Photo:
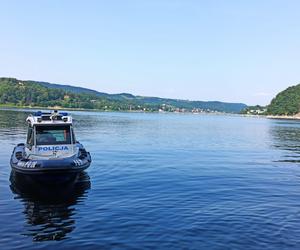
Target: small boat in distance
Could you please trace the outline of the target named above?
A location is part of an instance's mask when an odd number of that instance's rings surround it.
[[[90,166],[91,162],[91,158],[90,153],[86,151],[82,144],[77,141],[75,137],[72,120],[72,117],[65,112],[59,112],[55,110],[54,112],[44,113],[40,111],[28,116],[26,120],[28,124],[27,140],[25,144],[21,143],[16,146],[13,151],[10,162],[12,170],[27,177],[30,177],[44,181],[49,181],[54,183],[71,180],[78,174]]]

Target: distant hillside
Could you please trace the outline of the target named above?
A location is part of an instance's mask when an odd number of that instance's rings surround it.
[[[298,84],[298,85],[290,87],[283,91],[278,94],[277,95],[271,102],[267,109],[267,113],[270,115],[294,115],[300,112],[300,84]]]
[[[197,112],[206,111],[213,111],[234,113],[238,113],[248,105],[240,103],[227,103],[215,101],[203,102],[205,101],[194,101],[171,99],[155,97],[150,97],[136,96],[127,93],[115,94],[108,94],[89,89],[67,85],[63,85],[44,82],[32,81],[24,81],[13,78],[0,78],[0,104],[4,105],[27,106],[52,107],[57,106],[65,108],[80,108],[89,109],[112,110],[127,110],[156,111],[161,110],[173,112],[176,111],[193,111]]]
[[[86,88],[73,86],[69,85],[57,84],[45,82],[36,82],[39,84],[48,88],[55,89],[63,89],[64,91],[71,92],[77,94],[81,94],[83,93],[88,94],[95,95],[99,97],[105,97],[113,99],[131,98],[135,98],[135,96],[131,94],[126,93],[116,94],[110,94],[102,92],[98,92],[98,91]]]

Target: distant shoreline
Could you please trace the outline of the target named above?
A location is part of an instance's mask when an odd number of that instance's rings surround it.
[[[213,114],[218,115],[223,114],[240,115],[237,113],[230,113],[214,111],[215,112],[196,112],[186,111],[182,112],[174,111],[173,112],[169,111],[153,110],[152,111],[148,110],[120,110],[100,109],[94,109],[74,108],[70,108],[58,106],[51,107],[31,106],[24,106],[10,105],[6,105],[0,104],[0,108],[7,109],[27,109],[38,110],[36,109],[45,110],[58,110],[73,111],[77,111],[98,112],[114,112],[135,113],[158,113],[165,114],[163,113],[182,114]]]
[[[4,105],[0,104],[0,108],[13,109],[30,109],[37,110],[35,109],[48,110],[58,110],[77,111],[85,111],[104,112],[128,112],[139,113],[137,112],[144,113],[153,113],[153,111],[148,111],[130,110],[119,110],[121,111],[115,110],[111,110],[93,109],[76,108],[58,107],[57,106],[51,107],[33,106],[26,106],[8,105]]]
[[[261,118],[271,119],[278,120],[300,120],[300,115],[288,116],[290,115],[258,115],[244,114],[240,114],[240,116],[244,117]]]
[[[72,108],[56,107],[49,107],[33,106],[24,106],[10,105],[6,105],[0,104],[0,108],[5,108],[10,109],[8,108],[15,109],[36,109],[53,110],[63,110],[86,111],[99,111],[101,110],[91,109],[76,108]]]
[[[268,115],[266,116],[268,119],[272,119],[285,120],[300,120],[300,116],[298,115],[291,116],[287,115]]]
[[[7,109],[30,109],[35,110],[39,109],[44,110],[57,110],[76,111],[97,112],[114,112],[135,113],[163,113],[184,114],[204,114],[225,115],[238,115],[244,117],[264,118],[278,120],[300,120],[300,115],[288,116],[290,115],[262,115],[240,114],[236,113],[214,112],[203,112],[199,113],[187,112],[171,112],[163,111],[165,112],[157,111],[153,111],[131,110],[110,110],[94,109],[74,108],[58,107],[56,106],[52,107],[30,106],[5,105],[1,104],[0,103],[0,108]]]

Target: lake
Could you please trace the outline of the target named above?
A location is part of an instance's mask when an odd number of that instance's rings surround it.
[[[11,152],[16,144],[25,140],[26,134],[25,120],[29,111],[15,110],[0,110],[0,140],[1,144],[0,159],[0,249],[258,249],[300,249],[300,122],[224,115],[213,115],[130,113],[72,112],[74,120],[77,138],[91,152],[93,163],[74,185],[64,187],[59,191],[46,190],[43,197],[21,187],[10,177],[11,171],[9,163]]]

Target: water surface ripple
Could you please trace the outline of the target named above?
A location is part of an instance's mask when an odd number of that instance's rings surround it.
[[[15,110],[1,110],[0,115],[0,141],[2,146],[0,153],[0,249],[259,249],[300,249],[300,123],[296,121],[281,121],[234,116],[126,113],[72,112],[75,122],[77,137],[92,154],[93,162],[90,168],[74,183],[59,190],[45,190],[41,187],[36,190],[31,190],[19,184],[17,179],[12,176],[9,164],[10,155],[15,144],[24,141],[26,136],[25,118],[29,111]]]

